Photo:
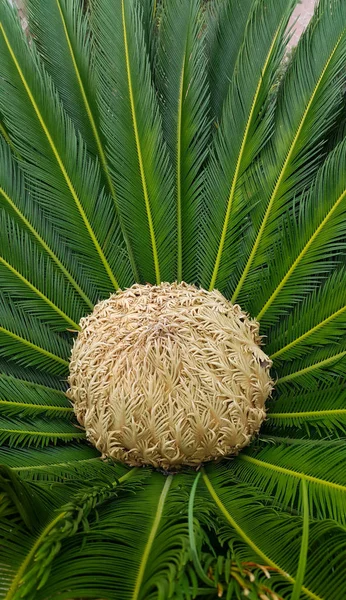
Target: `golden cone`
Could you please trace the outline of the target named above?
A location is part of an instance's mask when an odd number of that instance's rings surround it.
[[[68,395],[73,402],[78,421],[85,427],[88,438],[104,455],[131,465],[148,464],[165,469],[178,468],[182,465],[197,466],[203,462],[234,454],[249,443],[265,418],[265,402],[272,390],[273,384],[269,372],[271,361],[260,348],[259,325],[245,314],[238,305],[232,305],[216,290],[209,292],[184,283],[164,283],[159,286],[135,285],[97,304],[92,314],[81,320],[81,330],[74,344],[71,358]]]

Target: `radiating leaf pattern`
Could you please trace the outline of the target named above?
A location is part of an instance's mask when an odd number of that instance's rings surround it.
[[[296,2],[277,0],[28,0],[28,36],[23,35],[15,10],[2,1],[0,9],[0,600],[41,600],[87,598],[114,600],[281,599],[343,600],[346,584],[345,555],[346,318],[345,223],[345,123],[346,5],[344,0],[319,0],[312,21],[292,55],[282,62],[286,49],[286,27]],[[264,349],[272,360],[275,389],[267,404],[267,418],[250,446],[234,457],[175,473],[146,468],[132,469],[105,459],[89,444],[66,393],[71,350],[81,319],[92,311],[95,303],[135,281],[152,284],[177,280],[219,290],[260,321]]]

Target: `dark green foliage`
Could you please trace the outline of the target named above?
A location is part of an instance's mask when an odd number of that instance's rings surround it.
[[[344,600],[346,583],[346,445],[346,275],[345,266],[346,148],[345,133],[346,1],[320,0],[308,29],[283,69],[287,26],[295,0],[28,0],[29,40],[22,32],[16,11],[4,0],[0,5],[0,519],[0,599],[5,600],[193,600],[197,599]],[[144,469],[130,469],[105,460],[89,445],[66,396],[69,355],[81,318],[110,293],[133,284],[178,280],[219,290],[260,321],[266,352],[271,356],[276,384],[265,424],[251,446],[236,457],[175,475]]]

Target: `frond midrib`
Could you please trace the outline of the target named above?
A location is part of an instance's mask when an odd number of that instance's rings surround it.
[[[243,461],[248,462],[266,469],[272,470],[301,480],[304,479],[314,484],[334,489],[339,491],[346,492],[346,486],[327,480],[315,477],[286,467],[282,467],[269,462],[258,459],[244,454],[240,454],[239,459]]]
[[[296,371],[280,378],[277,380],[277,384],[289,381],[307,373],[311,372],[322,367],[329,365],[345,356],[346,356],[346,350],[336,354],[332,356],[321,361],[315,363],[298,371]]]
[[[328,68],[331,61],[334,56],[336,51],[342,40],[345,30],[339,37],[331,53],[328,58],[311,96],[309,101],[303,114],[296,133],[294,137],[278,178],[270,198],[259,230],[251,250],[249,257],[232,298],[232,302],[235,301],[244,283],[252,264],[261,240],[265,228],[271,212],[272,207],[274,203],[288,167],[300,135],[319,88],[323,81]]]
[[[62,406],[47,404],[36,404],[23,402],[11,401],[5,400],[0,398],[0,406],[6,406],[10,407],[11,406],[21,408],[25,408],[34,410],[45,411],[53,411],[70,413],[74,412],[72,407]]]
[[[0,22],[0,30],[2,34],[9,53],[33,108],[39,123],[44,133],[67,186],[92,241],[109,278],[116,290],[119,289],[119,285],[115,277],[104,253],[98,241],[95,233],[88,219],[82,204],[79,198],[62,159],[55,144],[48,127],[45,122],[37,103],[22,70],[2,24]]]
[[[0,326],[0,333],[2,333],[31,348],[37,352],[42,354],[46,356],[56,362],[58,362],[68,367],[69,366],[69,362],[57,355],[39,346],[25,338],[22,337],[10,330]]]
[[[79,324],[74,321],[62,310],[54,303],[42,292],[18,271],[7,261],[0,255],[0,262],[14,274],[21,281],[32,291],[40,298],[54,311],[67,322],[67,323],[78,331],[80,328]]]
[[[101,137],[92,111],[78,66],[64,15],[62,9],[60,0],[56,0],[57,5],[68,47],[70,53],[73,66],[87,114],[96,144],[100,160],[107,184],[115,205],[117,215],[122,226],[122,230],[134,275],[137,282],[139,277],[132,249],[128,239],[126,233],[118,207],[117,197],[114,185],[110,173],[108,163],[101,139]]]
[[[126,23],[125,8],[124,0],[121,0],[122,22],[124,41],[125,61],[128,85],[129,96],[131,112],[135,138],[139,167],[146,210],[152,248],[156,279],[157,286],[161,283],[161,279],[160,270],[157,247],[153,219],[151,212],[150,200],[147,185],[141,146],[136,113],[133,88],[131,66],[129,53],[128,38]]]
[[[163,512],[166,498],[173,478],[173,474],[167,477],[161,493],[159,499],[155,515],[144,550],[140,563],[136,580],[134,591],[131,600],[138,600],[141,589],[146,567],[148,562],[151,550],[159,527]]]
[[[209,291],[213,291],[217,280],[218,272],[221,261],[222,255],[227,233],[231,211],[240,173],[242,161],[256,106],[257,101],[262,87],[265,74],[267,69],[281,28],[281,24],[277,29],[261,72],[261,76],[258,82],[251,106],[250,112],[248,118],[245,128],[239,154],[237,159],[235,171],[233,177],[226,209],[225,218],[223,226],[218,251],[216,257],[213,271],[209,287]],[[234,302],[236,291],[230,301]]]
[[[272,360],[276,358],[284,353],[308,337],[317,331],[322,327],[338,317],[343,314],[346,310],[346,305],[336,311],[328,317],[324,319],[304,333],[299,336],[285,346],[281,348],[271,355],[269,356]]]
[[[16,214],[35,238],[42,247],[49,255],[61,271],[88,306],[92,309],[94,305],[62,263],[58,257],[41,236],[36,230],[25,216],[18,208],[14,202],[10,197],[5,191],[4,189],[0,187],[0,192],[4,198],[11,208]]]
[[[272,294],[261,310],[256,317],[259,322],[270,307],[281,290],[285,285],[297,267],[308,251],[310,247],[319,234],[332,216],[335,211],[341,203],[346,197],[346,189],[338,198],[323,220],[312,235],[294,262]]]
[[[264,563],[276,569],[282,576],[293,584],[295,583],[295,579],[266,555],[249,536],[240,526],[230,514],[222,502],[212,484],[204,469],[203,468],[202,476],[205,484],[213,500],[226,519],[238,534],[251,549],[264,560]],[[315,600],[324,600],[303,585],[302,589],[306,595]],[[244,455],[240,454],[241,458]]]

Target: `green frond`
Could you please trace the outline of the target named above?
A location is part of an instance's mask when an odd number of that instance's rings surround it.
[[[105,480],[90,487],[90,482],[80,482],[63,486],[56,485],[48,487],[38,483],[21,482],[13,472],[10,483],[5,480],[4,488],[11,493],[14,485],[25,493],[30,492],[31,503],[41,505],[43,509],[40,521],[34,527],[30,534],[20,521],[5,533],[6,539],[6,547],[1,549],[1,569],[6,575],[7,584],[4,599],[9,600],[16,600],[25,593],[26,598],[37,598],[36,593],[43,585],[49,573],[51,562],[60,549],[62,540],[75,534],[80,524],[85,529],[88,515],[95,510],[97,505],[115,496],[117,486],[128,478],[129,472],[118,479],[117,470],[113,468],[113,479]],[[23,496],[21,511],[30,510],[28,497]],[[25,541],[13,557],[18,541],[24,535]]]
[[[333,519],[345,526],[345,516],[344,505],[346,497],[346,480],[343,466],[345,458],[345,449],[341,443],[310,443],[300,440],[301,443],[293,445],[279,445],[262,442],[262,447],[241,453],[232,465],[232,477],[236,481],[255,487],[272,497],[282,506],[300,511],[302,507],[301,481],[304,480],[307,487],[309,499],[309,509],[312,516],[318,520]]]
[[[32,186],[32,193],[52,225],[59,233],[69,248],[77,255],[90,279],[103,294],[131,281],[128,259],[116,217],[114,203],[108,195],[100,191],[100,166],[88,157],[80,136],[75,133],[71,122],[63,111],[59,98],[48,75],[43,68],[33,45],[28,44],[13,10],[3,2],[0,12],[1,24],[0,39],[1,67],[0,72],[3,82],[0,95],[0,107],[13,142],[21,157],[21,166]]]
[[[332,273],[321,287],[313,292],[291,312],[286,318],[282,318],[276,326],[270,330],[270,334],[266,346],[266,350],[273,360],[275,365],[303,356],[316,347],[338,341],[339,337],[344,332],[346,307],[344,290],[346,278],[345,270],[343,267]]]
[[[49,373],[40,371],[34,368],[26,368],[15,363],[7,360],[0,357],[0,390],[4,390],[7,394],[7,384],[11,387],[12,383],[16,384],[17,381],[26,385],[26,386],[44,390],[44,391],[49,392],[53,391],[63,395],[65,398],[65,392],[68,386],[66,380],[60,376],[56,376]]]
[[[0,445],[7,444],[11,446],[46,446],[50,443],[56,444],[59,442],[67,443],[75,440],[85,440],[85,434],[83,430],[74,423],[65,419],[36,417],[35,415],[33,419],[17,417],[9,418],[0,418]]]
[[[66,248],[61,239],[43,216],[37,209],[36,203],[32,202],[27,191],[28,185],[13,158],[9,146],[0,139],[0,205],[28,235],[37,246],[40,252],[52,261],[58,272],[61,272],[65,279],[64,287],[67,295],[73,302],[79,302],[81,312],[93,308],[93,303],[89,298],[95,296],[95,292],[87,281],[77,262]]]
[[[99,129],[99,119],[96,98],[96,91],[93,52],[93,43],[90,33],[90,25],[88,21],[88,13],[83,8],[83,3],[79,0],[70,3],[65,0],[28,0],[27,7],[31,35],[47,71],[51,76],[66,111],[85,142],[90,153],[98,155],[98,144],[102,144]]]
[[[344,67],[344,60],[346,49],[346,4],[337,0],[321,0],[317,7],[313,18],[301,39],[285,74],[279,91],[276,110],[274,133],[271,142],[263,154],[260,167],[256,174],[256,209],[253,213],[251,228],[248,233],[243,255],[237,265],[238,279],[232,297],[233,302],[238,301],[254,314],[252,304],[257,302],[258,288],[274,247],[281,235],[280,226],[281,220],[293,202],[310,184],[323,155],[323,141],[335,120],[340,106],[342,81],[345,76]]]
[[[283,0],[266,2],[261,0],[254,5],[243,42],[236,63],[234,76],[231,80],[221,119],[210,150],[210,159],[206,168],[204,197],[200,210],[202,214],[201,232],[199,242],[199,250],[202,286],[211,290],[215,287],[224,293],[235,265],[239,258],[239,246],[243,229],[247,222],[247,213],[254,207],[242,187],[245,172],[271,136],[273,103],[267,106],[283,53],[284,32],[291,4]],[[254,54],[253,48],[258,49]]]
[[[332,383],[336,381],[337,377],[344,374],[346,359],[346,340],[344,336],[337,343],[329,344],[319,348],[315,348],[307,355],[302,358],[298,358],[292,361],[288,361],[277,367],[276,370],[278,376],[277,384],[281,389],[283,385],[287,390],[287,385],[300,386],[307,388],[314,388],[319,381],[324,381]]]
[[[211,117],[218,122],[221,118],[223,106],[228,94],[230,83],[234,75],[238,55],[246,34],[246,27],[255,4],[255,0],[222,0],[207,3],[206,18],[207,23],[206,32],[206,49],[208,61],[210,86]]]
[[[72,418],[73,411],[69,401],[63,392],[35,384],[26,382],[0,374],[0,412],[7,415],[35,417],[36,414],[43,413],[48,417],[64,417],[68,419]]]
[[[185,492],[175,483],[177,479],[153,474],[148,480],[148,473],[131,471],[124,476],[95,485],[88,489],[77,489],[67,501],[42,524],[41,531],[22,553],[22,558],[16,570],[12,568],[12,588],[5,600],[16,600],[16,593],[25,591],[27,598],[40,599],[60,592],[64,598],[68,592],[76,597],[98,595],[104,598],[149,598],[155,589],[159,599],[167,598],[171,587],[167,587],[167,577],[173,590],[187,527],[184,521]],[[74,572],[80,574],[77,579],[69,567],[71,554],[75,554]],[[76,553],[76,549],[84,537],[83,550]],[[141,578],[141,586],[137,590],[136,583]],[[136,494],[130,492],[135,484]],[[99,570],[95,578],[95,568]]]
[[[72,120],[76,128],[80,132],[88,150],[99,157],[102,178],[117,207],[117,197],[105,152],[105,143],[100,128],[99,108],[97,104],[93,41],[91,36],[88,15],[81,0],[73,2],[66,0],[30,0],[27,4],[29,15],[30,30],[48,72],[51,76],[63,103],[64,108]],[[129,258],[132,265],[134,279],[139,279],[130,244],[125,240]]]
[[[261,432],[275,435],[280,431],[282,435],[295,433],[299,430],[308,435],[316,435],[323,438],[330,435],[343,436],[346,432],[346,391],[344,385],[340,383],[333,386],[325,385],[321,389],[310,391],[292,391],[283,393],[274,401],[270,402],[266,422]]]
[[[197,234],[200,218],[201,169],[207,155],[210,138],[209,107],[209,95],[204,47],[204,37],[200,13],[201,7],[201,0],[173,0],[163,5],[160,19],[157,68],[159,85],[162,97],[163,131],[169,149],[174,170],[175,196],[177,219],[177,281],[196,281],[196,261],[198,246],[198,238]]]
[[[114,465],[101,460],[100,455],[96,449],[85,444],[69,442],[63,445],[50,445],[42,448],[32,447],[3,447],[1,451],[1,463],[11,468],[11,471],[19,475],[21,479],[47,482],[54,481],[64,482],[69,479],[74,480],[93,480],[114,474]],[[126,473],[125,467],[121,473],[121,468],[118,464],[117,469],[117,474],[122,474]]]
[[[76,554],[76,549],[80,541],[77,537],[67,540],[52,567],[49,579],[38,598],[39,600],[59,590],[66,599],[68,591],[75,596],[98,596],[109,599],[135,600],[156,598],[163,600],[172,596],[180,566],[184,543],[187,538],[186,507],[186,493],[176,483],[176,477],[164,477],[153,474],[133,496],[120,493],[116,502],[105,504],[98,508],[98,519],[89,520],[89,530],[83,552]],[[75,577],[68,565],[74,555],[74,570],[80,577]],[[98,577],[93,576],[97,569]]]
[[[79,321],[83,314],[79,309],[75,296],[66,295],[65,280],[52,264],[33,242],[27,232],[21,230],[15,222],[4,212],[0,212],[0,281],[1,289],[29,314],[33,314],[49,324],[53,329],[60,330],[72,329],[79,330]],[[28,265],[28,256],[32,258],[32,263]],[[35,264],[36,268],[32,269],[31,264]],[[69,316],[74,315],[75,320]]]
[[[266,505],[265,497],[258,492],[244,485],[231,486],[229,481],[230,470],[225,467],[203,472],[203,482],[208,492],[209,498],[204,491],[205,498],[213,503],[217,521],[215,525],[219,538],[223,544],[227,543],[234,550],[239,562],[255,563],[266,566],[273,578],[271,585],[283,597],[288,597],[296,580],[296,574],[298,567],[303,524],[301,518],[278,511]],[[318,584],[311,581],[309,587],[302,585],[302,590],[307,598],[322,600],[323,596],[319,595]]]
[[[276,247],[275,258],[271,260],[269,272],[261,288],[260,300],[253,299],[252,306],[257,318],[265,327],[277,320],[312,289],[317,287],[321,280],[334,267],[336,257],[342,252],[346,230],[345,222],[346,202],[346,179],[343,166],[346,159],[346,139],[330,154],[318,173],[311,190],[306,199],[302,199],[298,215],[292,217],[293,223],[284,222],[281,242]]]
[[[70,353],[70,345],[67,341],[50,330],[38,320],[24,312],[21,308],[9,304],[8,298],[0,294],[0,355],[16,361],[21,365],[29,367],[35,367],[53,374],[62,375],[67,374],[68,360]]]
[[[92,25],[97,42],[97,67],[99,83],[101,126],[107,143],[106,150],[117,194],[120,214],[133,249],[141,280],[150,283],[175,280],[176,276],[176,209],[173,192],[173,175],[162,133],[162,126],[157,98],[153,87],[139,5],[137,0],[111,2],[107,0],[92,0]]]

